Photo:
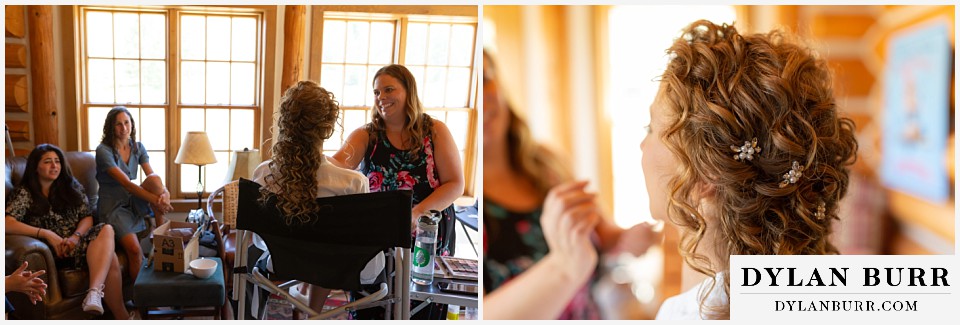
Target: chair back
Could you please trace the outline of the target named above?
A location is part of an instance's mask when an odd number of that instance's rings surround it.
[[[261,185],[242,178],[239,182],[239,193],[237,208],[236,229],[254,231],[264,240],[270,251],[276,275],[282,278],[294,279],[332,289],[356,290],[360,288],[360,272],[369,260],[379,252],[391,248],[411,248],[411,232],[410,217],[412,192],[408,190],[347,195],[321,198],[316,199],[322,208],[305,223],[297,222],[288,223],[277,207],[275,197],[269,197],[262,206],[259,201]]]

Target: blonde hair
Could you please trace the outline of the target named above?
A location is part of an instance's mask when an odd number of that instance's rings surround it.
[[[321,163],[323,142],[332,135],[338,119],[340,109],[334,95],[312,81],[301,81],[286,90],[281,100],[277,125],[276,139],[272,147],[273,159],[268,165],[272,173],[265,178],[266,186],[262,186],[260,200],[262,205],[270,195],[276,195],[278,208],[285,217],[288,225],[296,221],[303,223],[308,222],[320,209],[315,200],[318,194],[316,175]]]
[[[837,206],[847,189],[850,165],[855,161],[857,147],[852,120],[838,116],[832,88],[832,78],[825,62],[809,49],[800,45],[787,34],[777,31],[766,34],[740,35],[734,27],[701,20],[690,24],[667,51],[672,57],[662,77],[663,89],[662,98],[671,121],[661,137],[678,161],[677,172],[670,182],[668,218],[682,229],[680,247],[684,260],[698,272],[714,277],[719,272],[729,272],[728,255],[804,254],[838,254],[837,250],[829,241],[832,220],[837,218]],[[708,247],[720,260],[710,261],[696,250],[709,229],[696,201],[703,184],[712,185],[716,216],[715,245]],[[748,161],[735,161],[731,147],[757,137],[761,152]],[[798,183],[779,186],[784,174],[790,170],[793,160],[806,168]],[[729,318],[729,306],[705,306],[705,294],[700,301],[701,312],[712,318]],[[729,293],[729,276],[723,276],[724,295]],[[825,213],[821,219],[815,212],[820,204],[825,204]]]

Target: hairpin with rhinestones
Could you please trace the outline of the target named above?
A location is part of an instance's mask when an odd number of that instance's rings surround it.
[[[780,188],[783,188],[798,181],[802,175],[802,171],[804,170],[804,167],[799,165],[798,161],[793,161],[792,165],[791,170],[783,175],[783,179],[779,185]]]
[[[743,146],[738,147],[734,145],[730,146],[731,150],[738,153],[738,154],[733,155],[734,159],[738,161],[745,160],[753,160],[753,154],[762,152],[760,148],[757,143],[758,142],[757,138],[753,138],[752,141],[744,141]]]
[[[818,204],[817,210],[814,214],[815,217],[819,220],[823,220],[826,216],[826,206],[825,202],[821,201],[820,200],[819,206]]]

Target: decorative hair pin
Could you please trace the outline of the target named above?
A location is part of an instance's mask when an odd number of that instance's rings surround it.
[[[818,206],[817,210],[814,214],[815,217],[819,220],[823,220],[826,216],[826,206],[825,202],[821,201]]]
[[[798,181],[802,175],[802,171],[804,170],[804,167],[799,165],[798,161],[793,161],[792,165],[791,170],[783,175],[783,179],[779,185],[780,188],[783,188]]]
[[[757,143],[758,142],[757,138],[753,138],[752,141],[745,141],[743,146],[738,147],[734,145],[730,146],[731,150],[738,153],[733,156],[735,160],[739,161],[744,160],[753,160],[753,154],[762,152],[760,148]]]

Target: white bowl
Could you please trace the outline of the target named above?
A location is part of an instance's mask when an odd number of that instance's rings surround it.
[[[217,261],[210,259],[201,259],[203,258],[194,260],[189,263],[190,268],[194,276],[200,279],[204,279],[208,278],[214,274],[218,265]]]

